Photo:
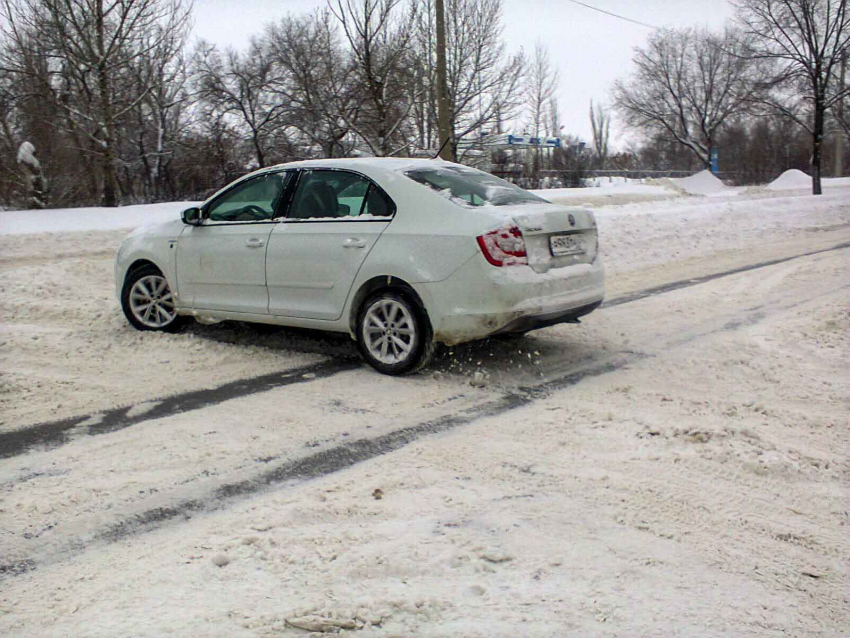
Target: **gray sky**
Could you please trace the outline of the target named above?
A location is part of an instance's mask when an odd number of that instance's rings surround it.
[[[552,62],[560,69],[561,82],[558,96],[564,132],[580,136],[589,142],[591,137],[588,112],[590,100],[607,103],[610,98],[610,88],[616,79],[628,76],[631,66],[632,49],[644,43],[651,32],[648,28],[606,15],[567,0],[504,0],[504,39],[510,50],[522,48],[531,53],[537,38],[548,48]],[[276,21],[285,14],[306,12],[327,5],[324,0],[195,0],[194,35],[222,45],[243,48],[252,35],[260,33],[265,23]],[[704,26],[719,30],[734,13],[727,0],[580,0],[585,4],[657,27]],[[629,133],[616,125],[612,132],[615,143]]]

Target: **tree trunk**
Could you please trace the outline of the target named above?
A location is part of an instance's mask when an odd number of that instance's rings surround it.
[[[824,99],[821,90],[818,88],[815,99],[815,105],[813,139],[813,146],[811,159],[812,171],[812,189],[813,195],[822,195],[821,172],[821,149],[824,131],[825,109]]]
[[[445,24],[443,0],[436,0],[436,18],[437,74],[438,116],[439,140],[439,156],[446,161],[456,161],[457,157],[456,148],[451,135],[450,111],[448,102],[446,56]]]
[[[253,144],[255,149],[257,161],[258,161],[258,168],[265,168],[265,159],[259,139],[257,132],[258,131],[254,131],[252,137]]]
[[[115,123],[113,118],[109,80],[106,66],[104,37],[105,27],[103,11],[103,1],[97,3],[96,27],[97,47],[100,58],[97,69],[100,95],[101,113],[102,120],[100,124],[103,133],[102,146],[102,158],[103,182],[102,205],[106,207],[113,207],[117,205],[117,191],[115,165],[115,151],[114,147],[115,133]]]
[[[836,114],[839,125],[836,129],[835,144],[835,162],[834,177],[842,177],[843,173],[843,155],[844,137],[841,126],[844,122],[843,106],[845,98],[838,100]],[[846,50],[841,58],[839,80],[839,91],[845,87],[846,62],[848,55]]]
[[[153,197],[154,187],[153,167],[150,164],[144,139],[143,120],[140,114],[139,121],[139,131],[137,144],[139,150],[139,154],[144,170],[144,179],[146,190],[146,194],[149,198]]]
[[[103,175],[104,181],[103,185],[102,204],[105,207],[113,207],[117,206],[117,183],[114,160],[114,149],[111,143],[111,139],[104,140],[106,147],[104,150],[103,165]]]

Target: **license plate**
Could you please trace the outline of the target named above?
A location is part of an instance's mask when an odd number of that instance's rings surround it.
[[[558,256],[582,254],[585,252],[584,244],[580,235],[558,235],[550,237],[550,249],[553,256]]]

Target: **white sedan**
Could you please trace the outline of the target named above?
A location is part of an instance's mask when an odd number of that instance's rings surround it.
[[[115,260],[116,287],[126,319],[139,330],[175,330],[187,316],[208,320],[238,320],[350,333],[368,364],[385,374],[405,374],[428,363],[437,343],[450,345],[499,334],[519,334],[537,328],[576,320],[601,305],[604,289],[595,218],[590,211],[556,205],[484,172],[442,160],[380,159],[309,160],[266,168],[239,179],[199,206],[183,211],[181,220],[136,230],[122,242]]]

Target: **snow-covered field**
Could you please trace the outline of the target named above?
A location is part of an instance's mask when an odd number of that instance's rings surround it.
[[[702,175],[683,185],[616,183],[578,191],[541,191],[544,198],[595,207],[608,271],[608,305],[578,325],[549,328],[512,342],[490,341],[453,348],[423,374],[402,379],[383,378],[360,364],[348,339],[239,325],[194,326],[177,335],[137,333],[122,318],[111,279],[113,251],[127,229],[178,215],[185,203],[120,210],[0,212],[0,636],[296,636],[311,631],[339,631],[358,636],[838,636],[850,634],[848,415],[850,411],[850,187],[834,182],[813,198],[788,177],[789,189],[727,189]]]

